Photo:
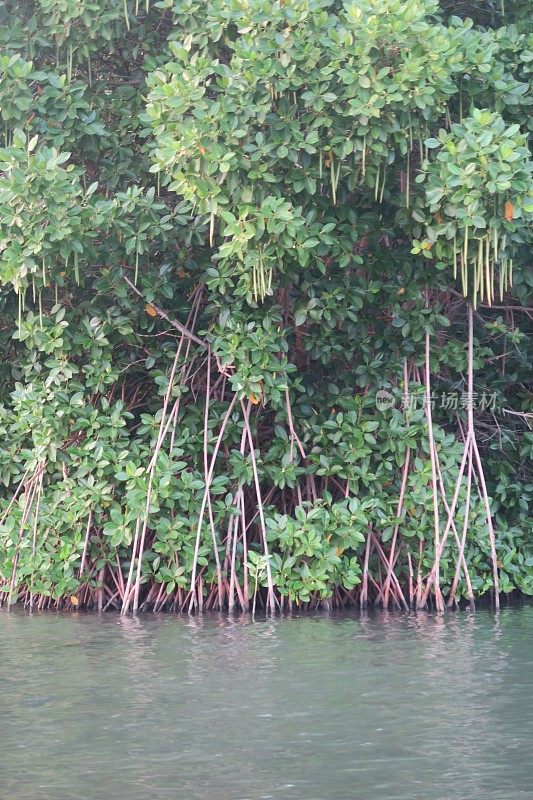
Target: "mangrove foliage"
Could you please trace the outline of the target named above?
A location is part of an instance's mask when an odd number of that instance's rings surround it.
[[[7,0],[0,7],[0,584],[3,602],[41,608],[193,610],[363,606],[444,608],[485,595],[497,606],[505,594],[533,594],[531,523],[533,433],[530,377],[532,166],[530,151],[533,32],[526,0],[481,3],[421,0]]]

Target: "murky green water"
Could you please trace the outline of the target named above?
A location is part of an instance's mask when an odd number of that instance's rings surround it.
[[[533,798],[533,607],[493,614],[487,611],[451,614],[444,618],[428,615],[321,616],[270,620],[152,616],[126,620],[114,615],[0,613],[0,797],[5,800],[254,800],[516,800]]]

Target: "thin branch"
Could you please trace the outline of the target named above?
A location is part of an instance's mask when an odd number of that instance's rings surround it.
[[[197,336],[178,321],[170,318],[166,312],[160,307],[153,303],[149,303],[145,299],[142,294],[128,277],[124,275],[124,280],[136,294],[144,300],[146,304],[152,306],[160,317],[166,320],[171,325],[178,330],[185,336],[200,346],[207,349],[208,347],[208,342]]]

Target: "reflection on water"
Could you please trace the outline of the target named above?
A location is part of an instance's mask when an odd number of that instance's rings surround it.
[[[463,612],[446,616],[377,614],[365,616],[323,615],[252,621],[250,617],[183,617],[148,615],[134,619],[115,616],[34,614],[0,612],[0,711],[2,742],[0,754],[0,797],[9,800],[255,800],[527,800],[533,799],[533,607],[492,614]]]

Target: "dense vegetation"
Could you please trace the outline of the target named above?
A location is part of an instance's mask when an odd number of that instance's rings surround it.
[[[82,606],[128,610],[363,605],[443,607],[467,598],[533,591],[531,520],[533,432],[528,367],[531,353],[530,262],[532,199],[528,124],[533,45],[528,2],[480,3],[421,0],[129,0],[7,0],[0,9],[0,310],[0,481],[0,581],[4,602],[62,608]]]

